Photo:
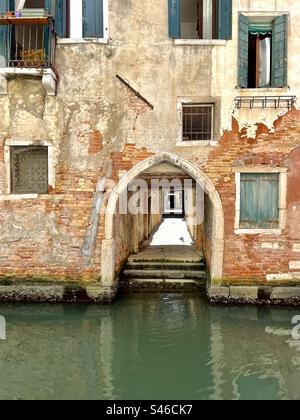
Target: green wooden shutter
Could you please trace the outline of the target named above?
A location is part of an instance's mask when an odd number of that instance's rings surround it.
[[[273,229],[278,228],[279,214],[279,174],[264,174],[260,175],[259,180],[259,206],[258,210],[259,218],[259,226],[262,228],[266,228]]]
[[[240,228],[256,228],[271,229],[278,228],[279,218],[279,174],[241,174],[240,203]]]
[[[172,38],[179,39],[181,36],[180,20],[181,14],[181,5],[180,0],[168,0],[169,20],[169,36]]]
[[[272,87],[276,87],[278,88],[287,86],[287,62],[288,40],[288,15],[282,15],[275,19],[273,23],[272,46]]]
[[[56,0],[55,5],[55,30],[58,36],[64,39],[67,35],[67,29],[66,25],[67,21],[67,12],[66,1],[64,0]]]
[[[103,0],[83,0],[83,38],[103,38],[104,34],[104,30],[103,7]]]
[[[258,186],[257,179],[255,174],[241,174],[240,197],[240,228],[250,228],[257,227],[258,221]]]
[[[2,13],[7,11],[8,9],[8,1],[6,0],[0,0],[0,12],[2,12]]]
[[[48,67],[50,67],[51,64],[55,64],[54,63],[50,63],[51,59],[51,48],[50,29],[48,24],[44,29],[44,37],[45,55]],[[45,8],[50,16],[53,16],[53,10],[52,8],[53,4],[52,0],[45,0]],[[66,23],[66,18],[64,19],[65,23]],[[66,33],[62,35],[66,36]]]
[[[9,40],[8,39],[9,30],[8,26],[1,25],[0,28],[0,67],[5,67],[7,66],[8,52],[9,51],[8,44]],[[0,0],[0,12],[6,12],[8,9],[8,1],[6,0]]]
[[[223,39],[229,40],[227,39],[232,39],[232,0],[218,0],[218,11],[217,15],[218,23],[217,21],[218,35],[218,39]]]
[[[249,20],[247,16],[240,14],[239,21],[239,60],[238,77],[238,81],[239,87],[244,88],[248,88],[248,75],[249,69],[248,71],[249,49]]]
[[[52,0],[45,0],[45,9],[49,12],[47,13],[51,16],[53,16],[52,4]]]

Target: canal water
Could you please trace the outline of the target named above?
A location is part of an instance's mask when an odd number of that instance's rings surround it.
[[[73,305],[0,305],[0,315],[6,318],[6,341],[0,341],[0,399],[193,399],[300,399],[300,342],[292,334],[292,318],[300,313],[300,308],[274,308],[209,306],[204,298],[191,294],[138,294],[121,297],[113,306]]]

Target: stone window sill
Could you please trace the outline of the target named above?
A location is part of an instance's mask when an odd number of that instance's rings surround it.
[[[282,231],[281,229],[235,229],[235,234],[238,235],[255,235],[259,234],[272,235],[281,235]]]
[[[218,40],[202,39],[204,40],[196,39],[175,39],[174,42],[175,45],[184,46],[225,46],[227,45],[227,41],[225,40]]]
[[[8,195],[0,195],[0,201],[12,201],[25,200],[44,199],[52,199],[53,197],[53,195],[47,194],[12,194]]]
[[[269,93],[270,94],[277,96],[278,95],[276,94],[281,95],[290,91],[289,87],[277,88],[271,88],[273,87],[265,88],[242,88],[238,87],[238,91],[240,92],[241,96],[261,96],[259,95],[260,93],[263,97],[264,96]]]
[[[218,141],[177,141],[176,146],[179,147],[217,147],[218,145]]]
[[[109,44],[109,39],[107,38],[82,38],[78,39],[70,38],[61,38],[57,40],[57,44],[63,45],[78,44]]]

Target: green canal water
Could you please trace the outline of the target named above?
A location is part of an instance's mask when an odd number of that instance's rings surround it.
[[[113,306],[65,305],[0,305],[0,315],[7,319],[7,340],[0,342],[0,399],[193,399],[300,399],[300,342],[292,338],[292,318],[300,313],[300,308],[217,307],[208,305],[205,299],[193,294],[137,295],[122,296]]]

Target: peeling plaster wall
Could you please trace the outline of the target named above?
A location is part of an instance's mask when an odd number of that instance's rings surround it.
[[[57,46],[56,65],[59,76],[57,97],[46,96],[41,80],[20,78],[8,81],[8,96],[0,96],[0,245],[1,253],[0,276],[24,274],[56,278],[66,277],[86,279],[98,279],[101,272],[101,242],[103,238],[104,216],[100,217],[98,233],[95,237],[93,255],[87,259],[83,252],[94,206],[96,189],[99,181],[103,176],[115,182],[137,163],[153,155],[164,151],[176,154],[197,164],[213,181],[221,197],[224,208],[227,233],[225,272],[236,281],[244,275],[242,265],[237,270],[233,262],[241,252],[245,257],[247,279],[251,275],[262,280],[273,268],[266,265],[268,255],[266,250],[261,263],[250,269],[251,261],[249,250],[254,242],[257,250],[265,239],[263,235],[255,238],[237,238],[233,231],[234,222],[235,188],[232,166],[237,163],[248,164],[290,165],[289,181],[295,185],[298,163],[292,152],[300,143],[299,113],[293,111],[281,117],[279,111],[234,110],[234,97],[248,93],[237,90],[238,11],[271,11],[290,12],[289,31],[289,88],[260,94],[300,95],[300,83],[297,70],[300,30],[300,4],[298,0],[233,1],[233,39],[223,46],[177,45],[168,37],[167,0],[156,0],[154,4],[145,0],[111,0],[109,7],[109,30],[111,38],[108,45],[95,43],[73,44],[61,44]],[[5,193],[4,145],[7,139],[51,142],[54,148],[55,189],[47,196],[28,200],[11,200]],[[221,117],[218,147],[202,147],[177,146],[177,97],[221,97]],[[293,220],[298,217],[299,198],[292,187],[288,200],[289,228],[283,234],[287,249],[280,261],[276,256],[275,269],[281,272],[287,271],[293,244],[300,241],[300,233],[295,229]],[[124,78],[154,106],[153,111],[117,79],[116,74]]]

